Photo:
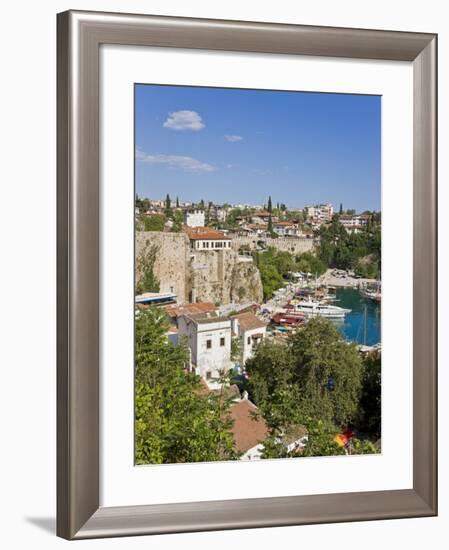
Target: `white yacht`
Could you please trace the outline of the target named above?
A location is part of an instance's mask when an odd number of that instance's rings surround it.
[[[344,318],[345,315],[351,312],[351,310],[337,306],[311,300],[297,302],[294,306],[294,311],[299,312],[305,315],[313,317],[317,316],[321,316],[331,318]]]

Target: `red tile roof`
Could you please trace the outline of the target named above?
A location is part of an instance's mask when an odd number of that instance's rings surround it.
[[[257,407],[249,400],[244,399],[230,406],[230,416],[235,421],[231,431],[234,437],[235,445],[238,452],[245,452],[254,447],[264,440],[268,434],[268,428],[263,418],[259,415],[256,420],[252,414],[258,411]]]
[[[164,308],[167,315],[172,318],[175,318],[182,315],[190,315],[216,312],[217,308],[213,303],[202,302],[194,303],[182,305],[169,305]]]
[[[185,231],[188,236],[190,240],[231,240],[222,232],[209,227],[186,227]]]
[[[242,330],[244,331],[256,329],[261,328],[265,328],[268,324],[260,320],[254,313],[250,312],[243,312],[232,316],[232,318],[237,319]]]

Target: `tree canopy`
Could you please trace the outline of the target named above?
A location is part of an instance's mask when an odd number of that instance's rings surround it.
[[[154,266],[158,250],[157,246],[146,243],[141,253],[136,260],[136,272],[137,276],[136,287],[136,294],[142,294],[146,292],[159,292],[160,288],[160,283],[154,272]]]
[[[348,233],[343,225],[339,222],[339,214],[335,214],[330,225],[322,225],[318,231],[318,235],[320,239],[320,243],[318,255],[321,261],[328,267],[343,269],[353,269],[361,276],[373,278],[377,278],[380,273],[381,263],[381,227],[377,217],[373,214],[365,229],[357,233],[354,232]]]
[[[310,320],[304,328],[289,338],[287,342],[263,341],[257,348],[254,356],[246,362],[246,370],[248,374],[250,396],[258,407],[269,428],[269,436],[264,444],[265,448],[263,458],[270,458],[287,456],[282,440],[283,435],[296,426],[303,425],[310,436],[300,456],[313,456],[331,454],[341,454],[342,450],[332,439],[342,428],[356,423],[359,419],[364,367],[355,346],[346,342],[331,321],[318,317]]]
[[[229,430],[233,424],[228,414],[229,402],[222,393],[212,394],[205,392],[198,376],[186,371],[184,367],[188,360],[188,351],[185,344],[174,346],[167,338],[166,334],[168,327],[164,313],[154,308],[137,310],[135,324],[136,337],[135,368],[135,459],[137,464],[172,463],[224,460],[237,458],[232,434]]]

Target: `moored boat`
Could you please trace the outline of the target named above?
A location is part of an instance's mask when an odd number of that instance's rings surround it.
[[[309,317],[321,316],[329,318],[344,318],[345,315],[351,312],[351,310],[337,306],[311,300],[304,300],[306,301],[301,301],[294,304],[294,309],[289,311],[298,312]]]

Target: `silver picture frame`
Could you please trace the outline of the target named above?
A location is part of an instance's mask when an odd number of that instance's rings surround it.
[[[437,90],[437,38],[436,34],[185,18],[97,12],[69,11],[57,15],[57,107],[58,111],[57,168],[57,270],[57,534],[67,539],[76,539],[337,522],[429,516],[437,514]],[[409,489],[365,492],[115,507],[100,507],[99,338],[100,321],[99,308],[99,200],[99,49],[102,44],[113,44],[320,56],[409,61],[413,64],[414,79],[413,180],[414,208],[413,233],[413,487]]]

